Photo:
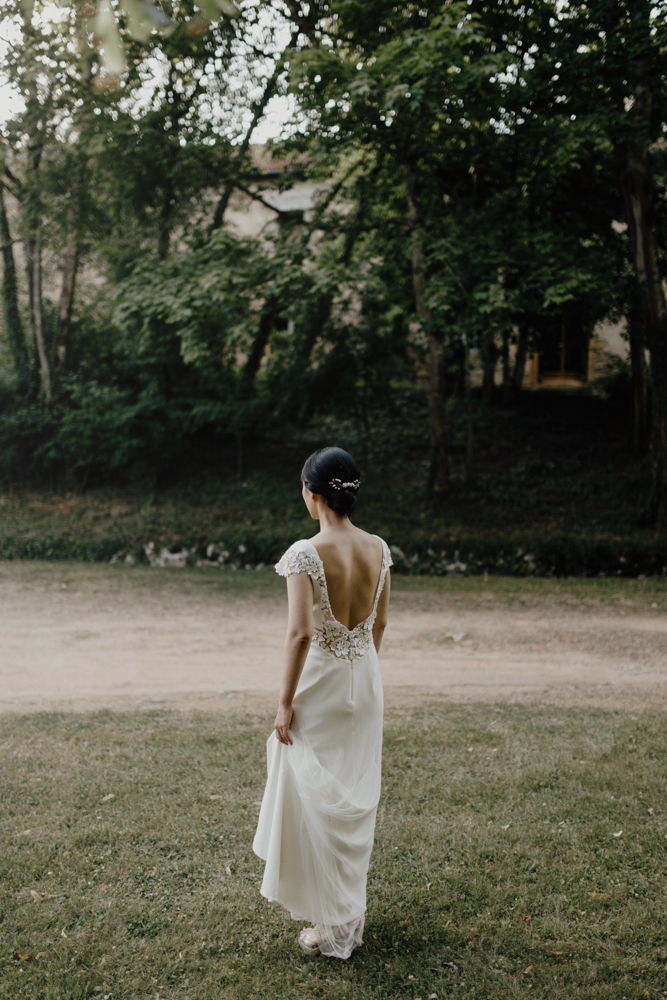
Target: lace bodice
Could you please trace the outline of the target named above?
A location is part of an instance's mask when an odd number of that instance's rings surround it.
[[[335,618],[331,609],[323,563],[314,545],[308,539],[295,542],[285,553],[274,568],[283,577],[304,572],[308,573],[313,583],[315,605],[322,611],[316,618],[312,642],[337,657],[350,660],[361,657],[370,649],[379,600],[383,589],[387,571],[393,563],[388,545],[380,538],[382,545],[382,565],[372,611],[369,616],[350,630]]]

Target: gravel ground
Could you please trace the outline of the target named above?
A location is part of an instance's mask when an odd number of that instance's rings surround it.
[[[284,583],[269,572],[251,573],[211,570],[157,570],[143,567],[27,562],[0,563],[0,622],[4,649],[0,664],[0,711],[150,707],[270,707],[275,701],[279,682],[286,611]],[[664,581],[465,579],[393,578],[391,620],[380,656],[388,704],[440,700],[548,699],[566,703],[635,704],[667,700],[667,588]]]

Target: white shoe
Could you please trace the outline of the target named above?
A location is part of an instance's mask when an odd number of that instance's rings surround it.
[[[304,927],[299,934],[298,941],[300,946],[304,953],[311,956],[315,956],[321,954],[314,927]]]

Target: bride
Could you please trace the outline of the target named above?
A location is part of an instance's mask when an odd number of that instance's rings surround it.
[[[302,494],[310,516],[320,521],[320,531],[311,539],[294,542],[274,568],[287,579],[289,612],[284,671],[275,726],[267,744],[268,776],[253,849],[266,862],[261,894],[285,907],[294,919],[309,921],[298,937],[303,952],[347,959],[362,940],[366,902],[366,882],[380,791],[383,705],[378,653],[387,619],[392,561],[385,541],[354,526],[349,519],[356,503],[360,471],[351,456],[342,449],[330,447],[316,452],[307,459],[302,472]]]

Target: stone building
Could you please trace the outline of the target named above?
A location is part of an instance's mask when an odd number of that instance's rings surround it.
[[[225,215],[225,222],[242,235],[255,237],[309,223],[312,219],[317,203],[329,186],[329,182],[308,180],[305,175],[306,157],[291,159],[288,164],[262,145],[251,146],[253,157],[253,165],[247,176],[245,190],[236,189]],[[607,320],[597,323],[592,336],[571,318],[546,330],[540,339],[539,348],[527,356],[523,378],[523,387],[527,389],[575,389],[592,383],[608,366],[610,358],[629,358],[629,343],[624,339],[625,321],[613,322]],[[477,352],[471,351],[471,366],[473,383],[481,383],[482,375]],[[496,383],[501,377],[499,358],[496,373]]]

